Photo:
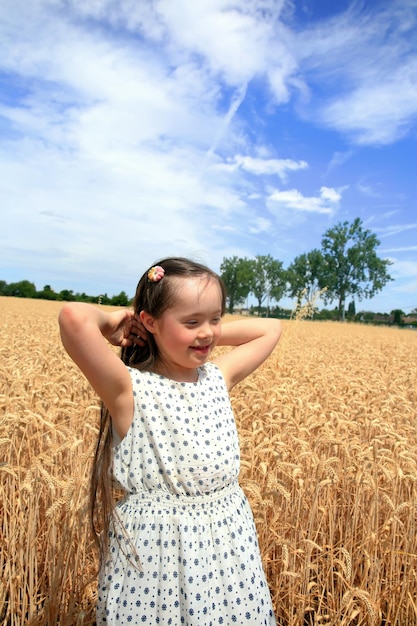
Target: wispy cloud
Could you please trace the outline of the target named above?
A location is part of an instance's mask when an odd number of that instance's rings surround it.
[[[417,250],[417,245],[412,245],[414,246],[404,246],[398,247],[384,248],[380,251],[385,254],[389,253],[410,252],[416,252]]]
[[[390,267],[390,272],[397,278],[404,278],[408,281],[412,278],[417,278],[417,265],[411,261],[405,260],[401,260],[394,258],[393,261],[392,271]],[[395,285],[393,286],[401,289],[401,285]],[[415,293],[417,299],[417,290]],[[417,301],[416,305],[417,307]]]
[[[285,183],[288,178],[288,173],[308,168],[307,161],[296,161],[289,159],[266,159],[256,158],[248,156],[237,155],[232,158],[227,159],[227,162],[216,165],[216,169],[227,171],[235,171],[239,168],[254,175],[277,176]]]
[[[346,11],[300,33],[297,38],[299,65],[304,68],[305,79],[310,85],[321,84],[320,95],[326,85],[325,95],[312,97],[304,111],[305,115],[318,119],[324,125],[347,134],[353,142],[359,145],[382,145],[392,143],[405,135],[417,119],[417,88],[415,78],[417,68],[416,41],[409,33],[415,28],[417,17],[417,4],[405,0],[394,3],[383,3],[379,11],[363,10],[363,3],[353,3]]]
[[[353,154],[352,149],[347,151],[343,152],[336,151],[333,155],[329,164],[326,171],[325,175],[327,175],[335,169],[341,166],[347,162],[351,158]]]
[[[413,223],[409,224],[391,224],[387,226],[383,227],[374,227],[374,231],[378,233],[382,237],[387,237],[399,234],[408,231],[412,230],[417,229],[417,223]]]
[[[369,185],[362,183],[358,183],[356,186],[358,190],[359,191],[364,195],[371,198],[380,198],[383,194],[379,191],[375,190],[375,188],[370,185]]]
[[[417,115],[417,89],[414,79],[417,69],[417,63],[411,62],[398,74],[388,79],[381,74],[379,87],[374,87],[379,77],[375,74],[367,85],[362,85],[342,100],[338,99],[326,105],[323,110],[322,121],[327,125],[350,134],[354,142],[358,144],[368,145],[389,144],[405,136],[409,129],[415,122]],[[387,103],[381,108],[380,102]]]
[[[270,231],[272,227],[272,222],[268,218],[258,217],[249,221],[248,225],[248,229],[251,234],[257,234]]]

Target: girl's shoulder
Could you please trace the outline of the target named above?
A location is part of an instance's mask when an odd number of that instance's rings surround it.
[[[200,368],[200,381],[205,379],[211,384],[215,384],[218,386],[224,387],[227,391],[227,385],[222,371],[220,367],[216,363],[212,362],[208,362]]]
[[[208,361],[198,369],[204,375],[217,375],[215,374],[221,375],[221,371],[217,364],[211,361]]]

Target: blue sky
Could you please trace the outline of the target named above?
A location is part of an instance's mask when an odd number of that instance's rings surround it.
[[[417,0],[370,0],[359,2],[320,0],[136,0],[2,0],[0,7],[0,201],[2,216],[0,239],[0,279],[12,282],[28,278],[40,289],[48,283],[57,291],[64,289],[114,295],[123,290],[132,296],[139,275],[155,260],[166,255],[189,255],[218,271],[223,257],[270,254],[287,267],[297,255],[320,246],[323,233],[337,223],[358,217],[380,239],[379,256],[390,259],[392,280],[374,299],[356,303],[356,309],[388,312],[397,307],[409,312],[417,306],[417,140]]]

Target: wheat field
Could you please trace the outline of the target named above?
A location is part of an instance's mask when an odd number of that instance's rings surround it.
[[[284,323],[284,337],[271,357],[258,371],[233,390],[232,397],[241,442],[242,466],[240,481],[251,502],[257,526],[261,550],[279,626],[348,625],[417,626],[417,331],[295,320]],[[0,297],[1,352],[0,423],[1,516],[0,521],[0,623],[9,626],[93,626],[97,559],[87,525],[87,488],[98,423],[98,400],[60,345],[57,321],[60,303]]]

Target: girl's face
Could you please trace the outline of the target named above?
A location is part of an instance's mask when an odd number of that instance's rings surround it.
[[[177,296],[176,303],[162,314],[160,318],[156,319],[144,316],[142,320],[149,331],[153,333],[160,354],[158,371],[172,378],[183,381],[195,381],[197,374],[196,369],[207,361],[218,341],[221,333],[221,291],[217,281],[209,277],[204,277],[177,278],[175,287]]]

